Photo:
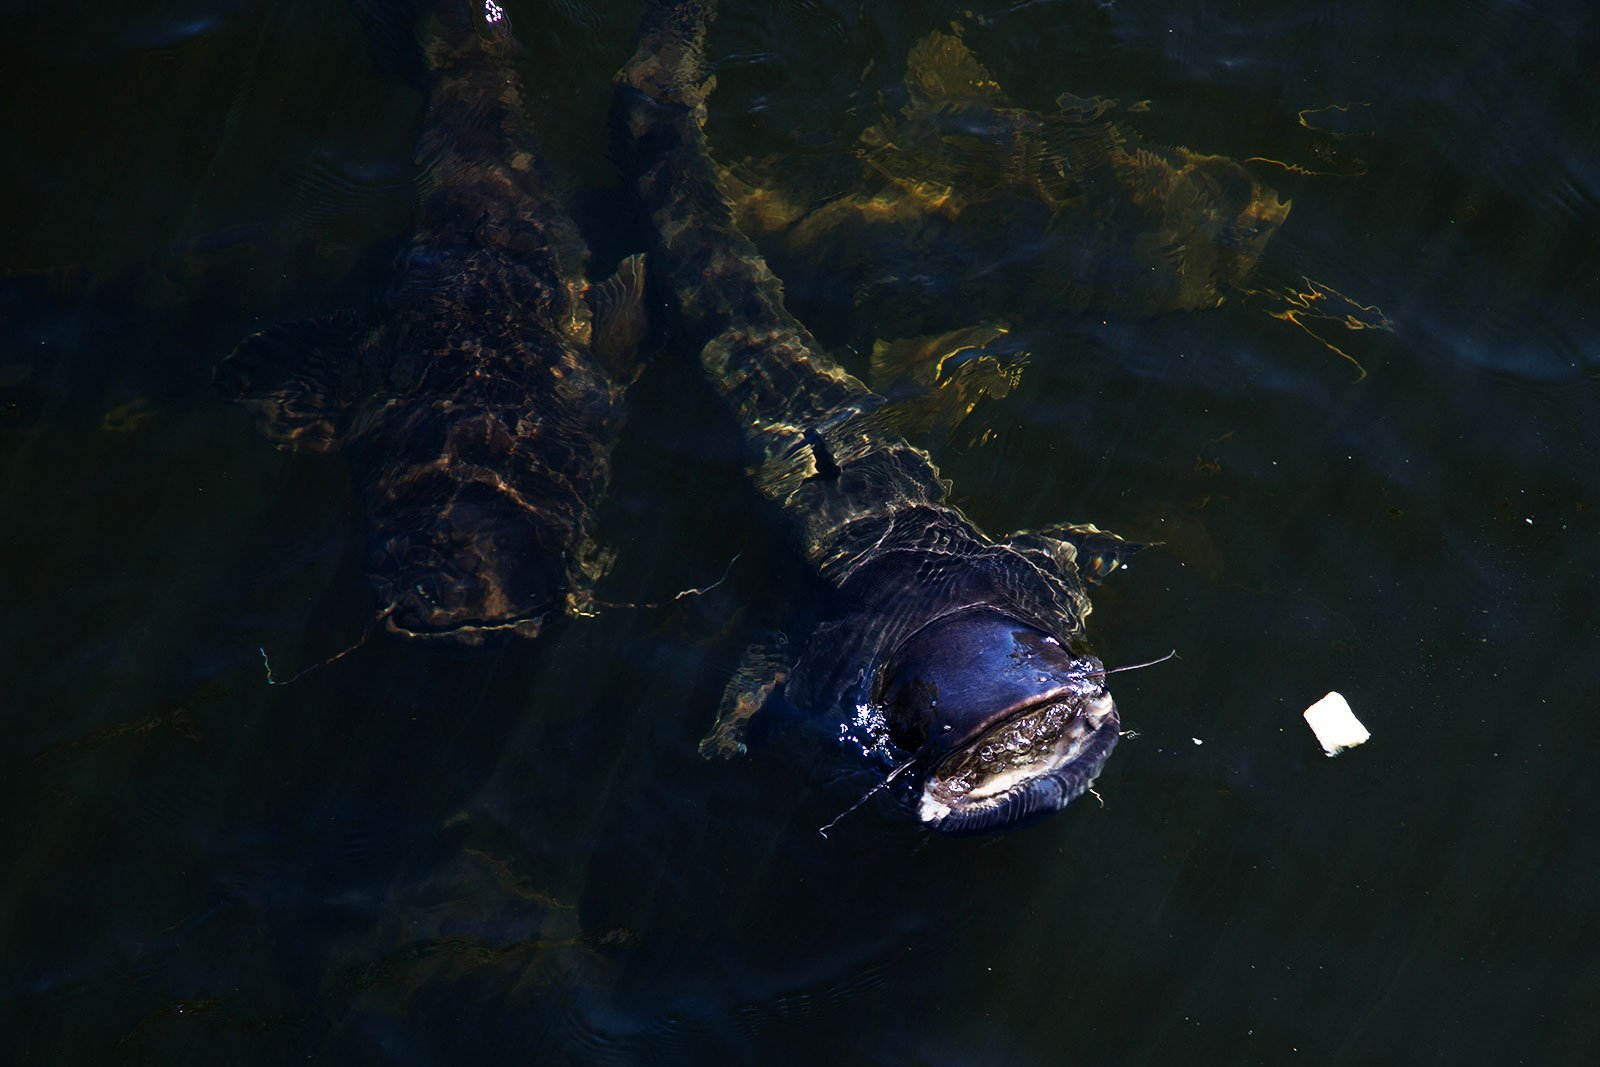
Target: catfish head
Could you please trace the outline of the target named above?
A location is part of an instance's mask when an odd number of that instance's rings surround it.
[[[915,632],[898,647],[881,675],[880,697],[893,743],[927,763],[917,809],[921,823],[942,832],[957,833],[999,829],[1058,810],[1088,790],[1119,737],[1119,718],[1098,658],[1074,654],[1049,632],[993,608],[979,607],[940,617]]]
[[[389,629],[410,636],[443,638],[466,644],[479,644],[492,632],[537,637],[547,618],[563,611],[568,583],[563,552],[549,544],[552,535],[539,529],[531,514],[498,495],[469,485],[458,489],[446,508],[436,505],[399,520],[390,512],[380,515],[369,566],[374,586],[387,613]]]

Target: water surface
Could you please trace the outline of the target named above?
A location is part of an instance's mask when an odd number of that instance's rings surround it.
[[[7,40],[5,330],[0,366],[1,705],[0,1038],[11,1062],[749,1062],[1462,1062],[1588,1063],[1600,1043],[1596,819],[1600,817],[1596,568],[1600,147],[1587,62],[1600,34],[1584,5],[1467,4],[1443,17],[1393,5],[1053,3],[865,6],[788,0],[729,8],[713,29],[712,140],[722,158],[796,161],[819,202],[853,187],[859,133],[902,105],[904,56],[931,30],[957,31],[1020,107],[1047,111],[1061,93],[1148,103],[1124,120],[1147,141],[1243,159],[1294,206],[1254,271],[1216,307],[1158,315],[979,306],[935,273],[952,319],[1010,316],[1025,365],[1012,392],[983,402],[935,453],[962,507],[990,532],[1082,520],[1156,543],[1098,592],[1089,638],[1108,664],[1180,654],[1180,660],[1118,678],[1124,739],[1089,801],[1004,838],[932,840],[876,803],[819,837],[856,783],[821,789],[812,767],[774,750],[711,765],[694,753],[740,648],[802,615],[815,591],[740,477],[737,436],[682,354],[666,353],[637,385],[601,532],[618,552],[602,598],[649,602],[729,576],[706,596],[567,624],[535,642],[459,651],[385,637],[284,689],[265,685],[259,645],[282,678],[351,644],[369,616],[359,505],[340,459],[278,454],[209,386],[212,365],[252,330],[370,298],[408,230],[419,97],[376,71],[357,21],[342,4],[186,0],[138,5],[18,5]],[[601,274],[640,242],[606,150],[610,75],[628,52],[637,4],[507,3],[523,42],[529,112],[571,193]],[[819,270],[786,277],[794,307],[863,374],[876,320]],[[1321,756],[1298,712],[1332,688],[1347,696],[1374,739],[1334,761]]]

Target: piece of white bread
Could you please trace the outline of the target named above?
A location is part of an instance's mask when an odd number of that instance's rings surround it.
[[[1362,744],[1370,738],[1370,733],[1356,717],[1345,698],[1337,692],[1331,692],[1304,711],[1303,717],[1313,731],[1326,754],[1331,757],[1349,748]]]

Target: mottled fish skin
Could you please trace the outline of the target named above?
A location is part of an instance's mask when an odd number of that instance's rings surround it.
[[[264,431],[283,448],[347,451],[364,500],[369,538],[368,573],[393,631],[475,642],[494,630],[534,636],[555,613],[583,610],[602,565],[594,540],[595,506],[605,491],[638,329],[613,326],[597,346],[584,273],[587,249],[559,203],[526,117],[514,64],[519,48],[502,10],[481,0],[444,0],[429,5],[416,30],[425,72],[426,112],[418,147],[419,205],[415,235],[396,261],[392,283],[370,317],[343,315],[264,333],[244,343],[218,370],[219,383],[254,412]],[[636,260],[626,263],[610,296],[636,305],[643,274]]]
[[[710,379],[740,423],[751,452],[752,475],[760,489],[794,523],[805,555],[842,608],[809,637],[787,682],[786,695],[802,708],[843,714],[884,699],[885,670],[912,637],[933,623],[975,612],[996,613],[1057,642],[1078,642],[1090,606],[1070,542],[1031,534],[997,544],[946,501],[947,487],[929,456],[871,416],[884,401],[836,363],[784,306],[780,284],[734,221],[703,134],[705,95],[702,42],[714,5],[693,1],[650,6],[634,57],[619,75],[617,122],[624,160],[657,240],[651,263]],[[975,822],[924,816],[924,822],[944,830],[988,828],[1034,812],[1042,802],[1035,794]],[[1085,790],[1116,739],[1115,708],[1097,737],[1096,757],[1050,807],[1059,807]]]

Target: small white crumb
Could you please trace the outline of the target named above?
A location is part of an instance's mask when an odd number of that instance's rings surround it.
[[[950,806],[928,796],[925,791],[920,800],[918,815],[921,822],[926,823],[942,821],[951,811]]]
[[[1331,692],[1304,711],[1303,717],[1316,736],[1326,755],[1331,757],[1349,748],[1362,744],[1370,738],[1370,733],[1356,717],[1345,698],[1337,692]]]
[[[1191,739],[1194,745],[1198,746],[1203,744],[1203,741],[1201,739],[1192,737]]]

